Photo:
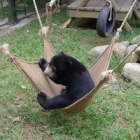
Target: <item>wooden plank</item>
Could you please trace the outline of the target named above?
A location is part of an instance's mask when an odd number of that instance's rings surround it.
[[[77,9],[78,7],[82,7],[86,5],[89,1],[90,0],[75,0],[75,1],[71,3],[68,7],[68,9]]]
[[[123,21],[126,15],[126,13],[117,13],[116,16],[116,20],[119,21]]]
[[[96,18],[97,20],[99,13],[100,12],[86,11],[72,10],[68,10],[68,13],[69,17],[73,17],[82,18]]]
[[[75,0],[75,1],[71,3],[68,7],[68,9],[76,9],[83,10],[87,10],[92,11],[90,10],[100,11],[102,8],[105,2],[104,0],[89,0],[89,3],[88,0],[82,0],[84,1],[79,0]],[[124,13],[128,12],[129,8],[130,8],[133,2],[133,0],[118,0],[117,3],[118,7],[117,11],[120,12],[124,12]],[[86,6],[83,7],[82,5],[83,3],[81,2],[88,2]]]
[[[105,2],[103,1],[105,0],[97,0],[99,1],[95,0],[90,0],[88,4],[87,3],[86,7],[78,7],[78,10],[85,11],[83,10],[90,11],[100,11],[102,8]]]
[[[96,11],[100,11],[104,5],[105,3],[105,1],[100,1],[96,6],[94,10]]]
[[[78,10],[83,11],[94,11],[95,8],[93,7],[79,7]]]
[[[90,1],[88,0],[81,0],[80,8],[81,7],[86,6],[86,4]]]
[[[84,18],[93,18],[97,19],[99,15],[100,12],[96,11],[86,11],[72,10],[69,9],[68,12],[69,17],[73,18],[71,17]],[[123,21],[126,15],[125,13],[117,13],[116,16],[116,20],[119,21]]]
[[[118,0],[117,4],[118,6],[117,12],[118,11],[120,11],[125,1],[126,0]]]
[[[130,8],[133,3],[133,0],[126,0],[120,10],[120,12],[128,12]]]
[[[100,1],[105,1],[103,0],[91,0],[87,3],[86,7],[96,7]]]
[[[79,8],[81,1],[82,0],[76,0],[70,4],[67,8],[70,9],[77,9],[78,6]]]

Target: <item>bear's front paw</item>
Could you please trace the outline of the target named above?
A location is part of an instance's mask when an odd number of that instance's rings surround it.
[[[46,62],[47,61],[43,58],[41,58],[39,62],[39,66],[42,67],[42,64],[43,66]]]

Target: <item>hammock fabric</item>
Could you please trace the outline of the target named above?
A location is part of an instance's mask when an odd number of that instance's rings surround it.
[[[102,78],[101,74],[102,72],[107,70],[108,68],[108,67],[112,53],[112,48],[116,40],[114,39],[111,43],[98,59],[95,62],[91,67],[89,70],[91,76],[95,84],[95,88],[93,89],[83,97],[78,100],[72,104],[67,107],[63,108],[64,111],[68,113],[74,114],[79,112],[87,107],[91,102],[96,92],[102,85],[106,80],[106,77]],[[62,87],[61,85],[56,84],[48,78],[44,76],[44,75],[38,64],[38,62],[27,62],[20,59],[14,56],[9,52],[6,54],[12,59],[15,64],[19,69],[19,70],[23,72],[27,80],[39,91],[44,91],[48,97],[49,98],[59,95]],[[44,38],[44,58],[48,60],[46,61],[50,61],[51,57],[55,54],[55,52],[51,44],[46,36]]]

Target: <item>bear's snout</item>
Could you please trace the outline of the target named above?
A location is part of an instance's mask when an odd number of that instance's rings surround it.
[[[47,67],[44,71],[44,74],[48,76],[48,77],[52,77],[56,74],[55,73],[52,68],[53,67],[48,66]]]

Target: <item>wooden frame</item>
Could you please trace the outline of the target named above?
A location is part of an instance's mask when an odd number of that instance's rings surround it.
[[[67,9],[68,16],[71,18],[75,17],[78,18],[93,18],[97,19],[102,8],[105,3],[105,0],[97,0],[99,1],[91,0],[76,0],[68,6]],[[127,13],[133,2],[133,0],[111,0],[113,6],[116,10],[116,21],[123,21]],[[124,28],[126,31],[131,33],[132,31],[132,30],[128,22],[126,22],[124,26]],[[129,18],[130,20],[132,15],[132,13]],[[97,6],[94,5],[98,4],[97,5]]]

